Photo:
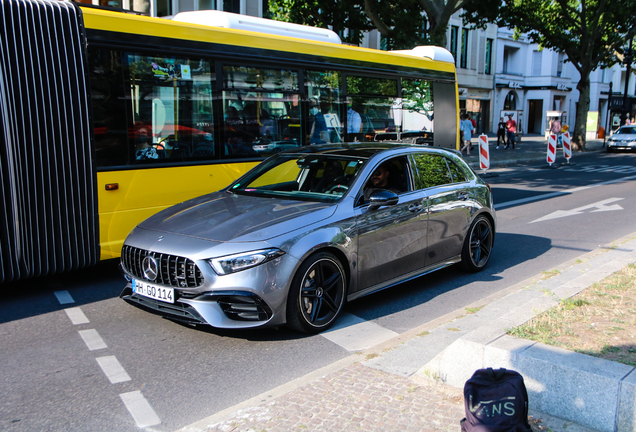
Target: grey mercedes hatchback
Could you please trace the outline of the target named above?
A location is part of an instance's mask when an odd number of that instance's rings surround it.
[[[304,147],[280,153],[264,161],[225,189],[175,205],[143,221],[129,234],[123,246],[121,264],[128,283],[120,296],[129,303],[177,321],[231,329],[286,325],[301,332],[318,333],[333,325],[347,302],[439,269],[460,263],[469,272],[481,271],[489,261],[495,237],[496,217],[490,189],[463,160],[457,152],[431,147],[396,144],[355,143]]]

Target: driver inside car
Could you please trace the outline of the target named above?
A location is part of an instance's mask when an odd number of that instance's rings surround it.
[[[391,175],[390,162],[384,162],[372,173],[370,178],[365,186],[364,195],[364,202],[368,202],[370,197],[374,192],[382,190],[388,190],[397,194],[400,193],[400,189],[391,186]]]

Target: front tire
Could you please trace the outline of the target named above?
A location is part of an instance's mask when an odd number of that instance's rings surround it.
[[[482,215],[477,217],[471,225],[463,245],[461,258],[463,267],[467,270],[473,272],[478,272],[484,269],[490,258],[492,248],[494,241],[494,234],[490,220],[486,217]]]
[[[346,290],[346,279],[344,270],[338,259],[330,253],[322,252],[310,257],[302,264],[293,279],[287,299],[287,325],[291,328],[300,332],[314,334],[325,330],[333,324],[339,315],[343,307]]]

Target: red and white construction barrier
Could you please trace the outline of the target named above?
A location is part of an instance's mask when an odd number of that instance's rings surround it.
[[[490,166],[489,152],[488,139],[487,135],[483,134],[479,136],[479,152],[480,168],[486,171]]]
[[[547,161],[550,166],[556,161],[557,136],[554,134],[550,134],[548,138],[547,155]]]
[[[568,163],[569,163],[572,156],[571,139],[569,132],[566,132],[562,134],[563,144],[563,150],[564,156],[566,159]]]

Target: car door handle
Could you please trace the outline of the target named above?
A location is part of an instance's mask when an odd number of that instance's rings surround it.
[[[409,211],[414,212],[420,212],[423,210],[423,206],[420,204],[413,204],[409,206]]]
[[[466,192],[460,192],[458,195],[458,199],[464,201],[468,200],[469,196],[470,195]]]

